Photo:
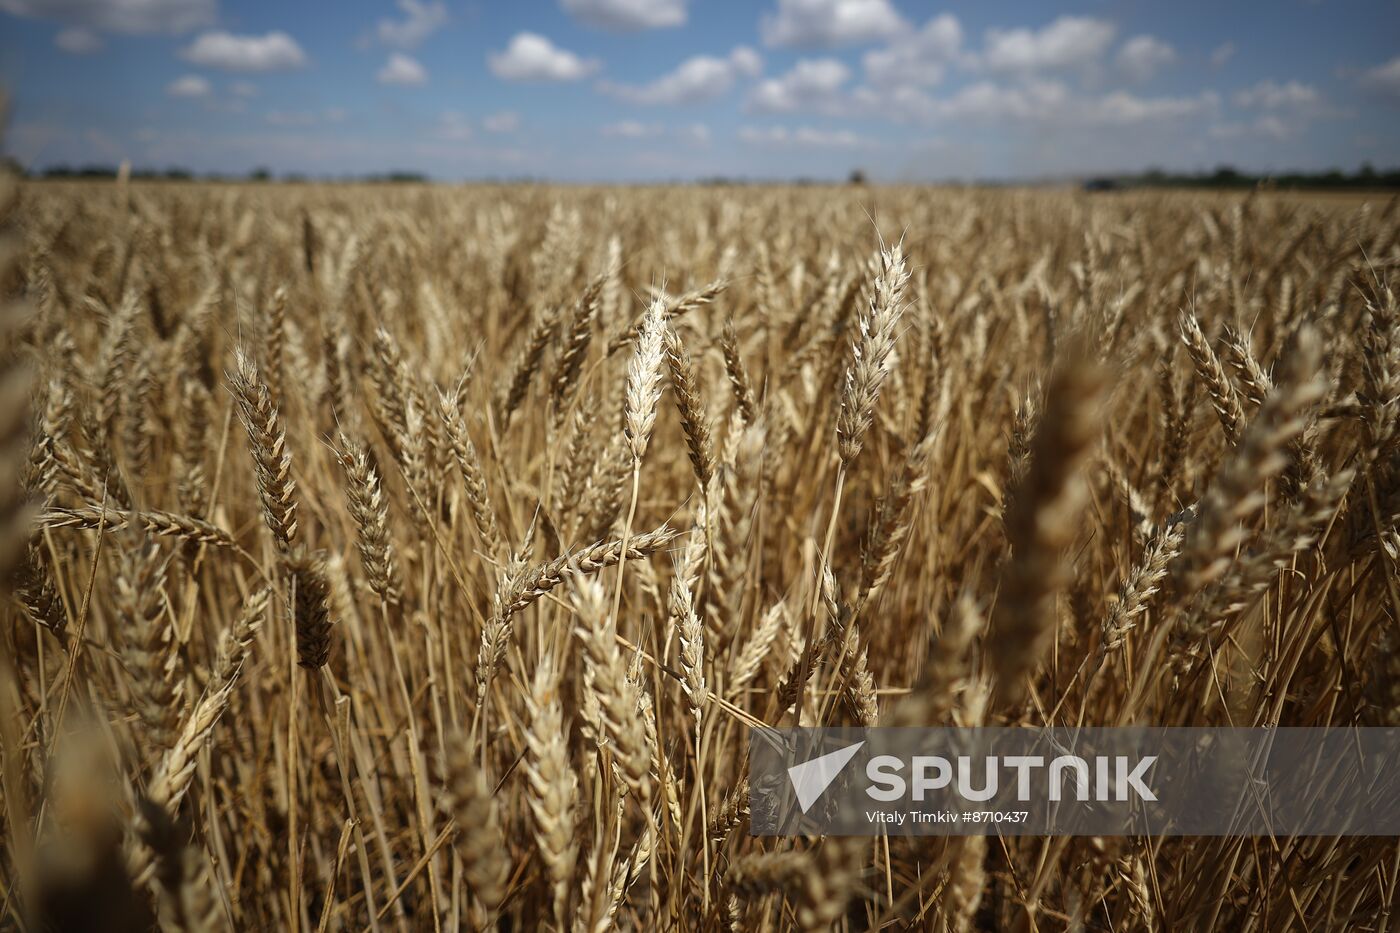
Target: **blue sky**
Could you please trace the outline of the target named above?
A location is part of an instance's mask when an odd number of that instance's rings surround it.
[[[412,169],[445,179],[532,176],[572,181],[682,179],[713,175],[841,177],[857,166],[879,180],[1034,178],[1136,169],[1205,169],[1226,162],[1257,171],[1400,164],[1400,2],[1283,0],[1268,4],[1213,2],[995,2],[952,4],[881,0],[344,0],[334,4],[220,0],[0,0],[0,80],[13,97],[5,148],[29,165],[103,163],[243,173],[255,165],[319,176]]]

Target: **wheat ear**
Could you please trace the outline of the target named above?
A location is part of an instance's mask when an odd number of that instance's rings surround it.
[[[1055,627],[1054,602],[1067,577],[1066,552],[1078,528],[1079,513],[1088,495],[1080,467],[1099,428],[1097,402],[1102,381],[1098,369],[1071,356],[1055,371],[1047,391],[1046,408],[1037,425],[1025,479],[1005,518],[1010,557],[1003,569],[991,629],[1000,646],[993,658],[998,687],[1009,704],[1018,701],[1023,692],[1023,678],[1032,671]]]
[[[852,359],[846,373],[837,424],[838,451],[843,465],[848,467],[860,453],[864,436],[874,418],[874,409],[883,383],[889,373],[899,323],[905,309],[904,292],[909,278],[901,245],[895,245],[879,253],[868,307],[859,324],[859,334],[852,345]]]
[[[292,548],[297,533],[297,498],[295,482],[291,472],[291,457],[276,405],[252,360],[243,350],[239,349],[236,355],[236,367],[230,377],[240,417],[248,434],[265,521],[276,543],[285,554]]]

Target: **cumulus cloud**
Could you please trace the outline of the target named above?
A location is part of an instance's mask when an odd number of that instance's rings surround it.
[[[1304,109],[1312,107],[1320,102],[1321,96],[1315,87],[1293,80],[1280,84],[1270,80],[1263,80],[1251,87],[1239,90],[1233,95],[1232,100],[1237,107],[1251,109]]]
[[[636,86],[604,81],[599,84],[599,89],[629,102],[652,105],[670,105],[702,103],[716,99],[729,92],[740,77],[756,77],[762,70],[762,60],[752,49],[740,46],[724,59],[708,56],[696,56],[688,59],[671,72],[645,85]]]
[[[1209,59],[1212,67],[1217,68],[1222,67],[1232,59],[1237,49],[1235,43],[1227,41],[1218,46],[1212,51]]]
[[[483,129],[490,133],[506,134],[516,132],[519,128],[521,123],[519,115],[512,111],[504,111],[487,116],[482,122]]]
[[[730,53],[729,62],[737,73],[745,77],[757,77],[763,71],[763,59],[756,51],[747,46],[738,46]]]
[[[682,26],[687,20],[687,0],[561,0],[560,4],[563,9],[582,22],[601,29],[620,32],[629,32],[647,29]]]
[[[888,0],[779,0],[776,14],[763,17],[761,24],[761,34],[765,43],[771,46],[828,47],[872,42],[892,37],[907,26]]]
[[[1064,84],[1054,81],[1037,81],[1014,87],[1006,87],[990,82],[979,82],[966,86],[950,97],[931,102],[932,115],[944,118],[996,119],[1028,119],[1062,109],[1071,95]]]
[[[581,80],[596,72],[602,65],[595,59],[584,59],[573,53],[555,46],[549,39],[531,32],[522,32],[515,35],[505,50],[488,56],[489,68],[498,78],[514,81],[555,81],[564,82]]]
[[[418,61],[402,53],[395,53],[390,55],[384,66],[377,73],[376,78],[380,84],[398,86],[420,86],[427,83],[428,77],[426,70]]]
[[[55,37],[55,45],[60,49],[70,54],[79,55],[91,54],[103,47],[103,41],[98,34],[89,29],[81,27],[72,27],[61,30]]]
[[[1218,95],[1208,91],[1191,97],[1164,97],[1144,98],[1120,91],[1091,100],[1081,115],[1084,122],[1101,125],[1132,125],[1153,122],[1182,120],[1212,113],[1219,108]]]
[[[246,81],[233,82],[229,87],[229,91],[233,96],[243,98],[250,98],[255,96],[259,93],[257,87],[251,83]]]
[[[1107,21],[1090,17],[1062,16],[1042,29],[988,30],[982,61],[989,70],[1027,73],[1079,67],[1097,61],[1111,45],[1116,33],[1115,27]]]
[[[180,55],[183,59],[199,65],[233,71],[264,72],[293,69],[303,66],[306,62],[305,53],[294,39],[284,32],[275,31],[262,35],[237,35],[222,31],[211,31],[199,35],[192,44],[181,50]]]
[[[447,23],[449,16],[446,4],[442,2],[423,2],[419,0],[398,0],[397,6],[403,14],[403,19],[382,18],[378,21],[375,32],[379,41],[387,45],[411,50]]]
[[[216,0],[0,0],[0,10],[17,16],[51,20],[98,32],[110,32],[136,35],[169,33],[176,34],[207,25],[214,21],[217,8]]]
[[[639,143],[644,140],[656,141],[666,140],[692,147],[701,147],[710,145],[710,128],[702,123],[688,123],[684,126],[667,126],[663,123],[644,123],[639,120],[622,120],[599,127],[598,132],[609,139],[627,140],[627,143]]]
[[[212,89],[209,81],[202,76],[190,74],[178,78],[167,85],[166,92],[169,96],[183,98],[203,98],[209,96]]]
[[[887,47],[866,53],[863,59],[867,80],[882,86],[910,84],[925,86],[937,84],[942,80],[946,67],[958,59],[962,53],[963,32],[957,17],[945,13],[930,20],[918,31],[895,39]]]
[[[1147,35],[1139,35],[1129,39],[1120,48],[1116,59],[1118,67],[1131,81],[1142,82],[1149,80],[1161,69],[1173,63],[1176,59],[1176,52],[1172,46],[1154,37]]]
[[[1209,91],[1186,97],[1141,97],[1122,90],[1102,95],[1081,95],[1059,80],[1039,79],[1004,85],[989,81],[974,82],[945,97],[935,98],[917,88],[903,88],[894,94],[866,88],[859,89],[852,94],[851,106],[860,113],[876,113],[898,121],[925,123],[951,121],[998,124],[1021,123],[1040,126],[1118,127],[1214,116],[1219,111],[1219,96]]]
[[[752,112],[769,113],[783,113],[804,110],[831,110],[839,107],[838,95],[851,75],[850,69],[839,59],[800,59],[790,71],[780,77],[763,81],[751,92],[747,106]]]
[[[1361,75],[1361,82],[1363,86],[1400,102],[1400,55],[1382,64],[1369,69]]]
[[[670,138],[692,145],[702,146],[710,144],[711,135],[709,127],[701,122],[670,128],[662,123],[652,123],[630,120],[624,120],[601,127],[599,133],[605,137],[636,140]]]

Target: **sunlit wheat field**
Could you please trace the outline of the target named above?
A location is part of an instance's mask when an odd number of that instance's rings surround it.
[[[1400,311],[1389,283],[1400,257],[1395,197],[953,188],[238,185],[8,182],[3,193],[3,422],[0,910],[24,930],[1180,930],[1388,930],[1400,880],[1400,844],[1373,838],[768,838],[749,835],[748,737],[756,725],[1400,725],[1400,437]]]

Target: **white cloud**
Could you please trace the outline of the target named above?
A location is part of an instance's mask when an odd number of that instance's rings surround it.
[[[1154,37],[1147,35],[1140,35],[1128,39],[1120,48],[1117,57],[1118,68],[1131,80],[1137,82],[1147,81],[1162,68],[1173,63],[1176,59],[1176,52],[1172,46]]]
[[[738,137],[742,142],[757,145],[781,147],[785,146],[835,148],[855,148],[875,145],[872,141],[867,140],[848,130],[824,130],[807,127],[801,127],[791,130],[784,127],[760,127],[747,126],[739,128]]]
[[[482,122],[483,128],[489,133],[512,133],[518,130],[521,122],[518,114],[511,111],[504,111],[487,116]]]
[[[240,114],[246,112],[249,98],[256,94],[256,88],[243,82],[235,82],[226,86],[222,94],[208,78],[197,74],[186,74],[169,83],[165,89],[167,96],[201,101],[204,109],[211,112],[231,114]],[[283,125],[300,125],[291,113],[274,111],[267,116],[268,122]]]
[[[196,64],[233,71],[264,72],[298,68],[306,63],[305,53],[294,39],[283,31],[273,31],[261,36],[253,35],[235,35],[222,30],[203,33],[190,45],[180,52],[181,57]]]
[[[991,70],[1009,72],[1035,72],[1086,66],[1099,59],[1111,44],[1116,33],[1115,27],[1107,21],[1090,17],[1063,16],[1037,32],[1027,29],[989,30],[982,62]]]
[[[1185,119],[1211,113],[1218,109],[1219,99],[1215,93],[1207,91],[1193,97],[1167,97],[1145,98],[1119,91],[1089,101],[1087,106],[1082,108],[1081,118],[1088,123],[1100,125],[1129,125]]]
[[[896,123],[929,125],[946,121],[996,124],[999,128],[1018,123],[1050,129],[1058,127],[1117,127],[1172,122],[1194,117],[1215,119],[1220,114],[1220,95],[1208,90],[1193,96],[1139,96],[1123,90],[1107,93],[1092,93],[1055,78],[1016,74],[1006,81],[981,80],[966,84],[946,96],[936,97],[925,86],[933,80],[927,59],[920,61],[911,54],[901,62],[893,55],[866,66],[872,80],[861,86],[849,87],[850,70],[837,59],[800,60],[787,74],[759,83],[749,96],[746,109],[751,113],[816,113],[838,118],[882,118]],[[967,53],[957,52],[952,31],[945,28],[941,46],[934,42],[938,32],[910,39],[910,45],[931,48],[961,66],[971,67]],[[886,51],[897,49],[901,43],[892,43]]]
[[[1237,91],[1232,98],[1234,104],[1240,108],[1281,109],[1296,109],[1312,107],[1320,102],[1321,96],[1315,87],[1293,80],[1280,84],[1265,79],[1251,87]]]
[[[960,58],[963,39],[962,27],[955,16],[944,13],[930,20],[917,32],[897,37],[887,47],[866,53],[863,62],[868,81],[883,86],[909,84],[925,86],[937,84],[942,80],[946,66]]]
[[[1226,63],[1232,59],[1237,49],[1235,44],[1231,41],[1226,41],[1218,46],[1212,51],[1209,59],[1212,67],[1217,68],[1223,67]]]
[[[933,98],[918,88],[904,87],[893,93],[862,88],[853,93],[850,107],[856,112],[880,114],[893,120],[918,122],[959,121],[1005,124],[1017,122],[1042,126],[1118,127],[1211,116],[1219,112],[1219,96],[1209,90],[1193,97],[1141,97],[1122,91],[1101,95],[1078,95],[1062,82],[1042,79],[1003,86],[986,80],[965,86],[946,98]]]
[[[91,30],[83,27],[72,27],[61,30],[55,37],[55,45],[62,50],[71,54],[80,55],[90,54],[102,48],[103,42],[100,36]]]
[[[872,146],[877,144],[873,141],[863,138],[848,130],[830,131],[825,131],[801,127],[794,132],[792,137],[797,144],[804,146],[851,147]]]
[[[531,32],[521,32],[514,36],[505,51],[488,55],[490,70],[499,78],[514,81],[577,81],[595,73],[601,65],[597,60],[581,58],[573,53],[555,46],[549,39]]]
[[[385,18],[379,20],[376,27],[376,35],[381,42],[387,45],[411,50],[448,22],[449,16],[446,4],[442,2],[423,2],[419,0],[398,0],[397,5],[405,17],[400,20]]]
[[[693,145],[703,146],[709,144],[711,137],[709,126],[701,123],[697,123],[671,128],[661,123],[648,123],[631,120],[625,120],[600,127],[600,134],[607,137],[635,140],[669,137]]]
[[[428,75],[424,67],[416,60],[402,53],[395,52],[391,54],[385,64],[376,74],[376,78],[380,84],[400,86],[420,86],[427,83]]]
[[[1018,87],[1005,87],[988,82],[981,82],[966,86],[949,98],[931,102],[935,116],[950,118],[993,119],[1029,119],[1063,107],[1070,95],[1065,85],[1054,81],[1037,81]]]
[[[166,92],[169,96],[185,98],[201,98],[209,96],[211,92],[211,86],[208,80],[201,76],[191,74],[182,76],[166,86]]]
[[[730,53],[729,62],[738,74],[750,78],[756,77],[762,73],[764,63],[762,57],[753,49],[747,46],[737,46]]]
[[[589,25],[611,31],[626,32],[657,28],[675,27],[685,24],[687,17],[687,0],[560,0],[561,7],[576,18]]]
[[[1363,86],[1393,98],[1400,99],[1400,55],[1387,62],[1367,70],[1361,77],[1361,82]]]
[[[887,0],[778,0],[777,14],[763,17],[761,24],[762,41],[771,46],[823,47],[865,43],[892,37],[907,25]]]
[[[629,102],[654,105],[660,104],[671,105],[700,103],[713,100],[726,94],[740,77],[754,77],[761,71],[762,61],[752,49],[742,46],[735,49],[728,58],[722,59],[710,56],[696,56],[687,60],[671,72],[646,85],[639,86],[625,85],[605,81],[599,83],[599,89]]]
[[[850,69],[838,59],[803,59],[798,61],[790,71],[778,78],[766,80],[759,84],[749,96],[748,108],[755,112],[777,113],[804,110],[839,110],[839,93],[851,74]]]
[[[0,0],[0,10],[18,16],[52,20],[98,32],[111,32],[129,34],[177,34],[214,22],[217,9],[216,0]]]
[[[937,112],[940,102],[931,97],[925,89],[912,84],[905,84],[878,88],[863,86],[856,88],[847,98],[827,107],[827,112],[864,115],[878,115],[897,122],[907,122],[930,121],[941,116]]]

